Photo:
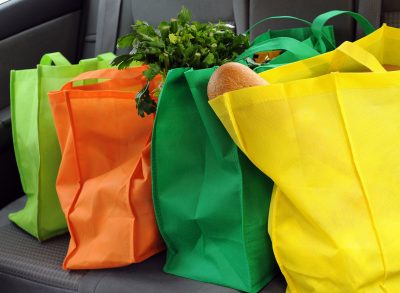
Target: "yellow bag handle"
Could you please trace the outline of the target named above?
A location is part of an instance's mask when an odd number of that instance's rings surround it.
[[[358,63],[366,67],[372,71],[373,72],[386,72],[385,68],[382,65],[376,58],[376,57],[358,45],[357,44],[346,41],[335,50],[339,51],[352,59]]]

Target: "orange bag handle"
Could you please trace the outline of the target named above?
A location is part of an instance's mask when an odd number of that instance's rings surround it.
[[[137,81],[146,82],[146,80],[142,73],[143,71],[147,69],[147,66],[139,66],[141,67],[126,68],[128,69],[118,70],[114,68],[102,69],[91,71],[85,72],[72,79],[67,83],[63,86],[62,90],[74,89],[88,89],[93,88],[98,90],[100,86],[103,89],[107,88],[110,89],[115,88],[115,86],[119,86],[133,84],[132,81]],[[77,81],[87,80],[89,79],[109,79],[109,82],[103,82],[98,84],[79,86],[73,86],[73,83]]]

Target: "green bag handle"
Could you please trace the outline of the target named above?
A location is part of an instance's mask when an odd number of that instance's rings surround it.
[[[249,29],[244,32],[245,35],[249,34],[255,27],[269,20],[276,19],[289,19],[299,21],[304,23],[308,25],[306,26],[311,26],[311,22],[308,21],[303,19],[291,16],[271,16],[273,17],[268,17],[260,20],[252,25]],[[258,41],[260,37],[261,37],[266,33],[264,33],[255,38],[251,43],[251,45],[253,45],[260,42],[258,42]]]
[[[333,50],[336,46],[330,42],[329,38],[323,35],[322,28],[327,21],[337,16],[346,14],[354,18],[362,28],[365,34],[367,35],[376,30],[374,27],[365,17],[360,14],[351,11],[337,10],[334,10],[327,12],[320,15],[315,18],[311,26],[312,33],[316,38],[316,46],[321,53],[327,52],[326,44],[322,40],[323,37],[332,47]]]
[[[54,64],[56,66],[67,66],[72,64],[59,52],[55,52],[53,53],[48,53],[43,55],[40,61],[40,65],[50,65]]]
[[[115,54],[111,52],[106,52],[108,53],[99,54],[97,57],[98,60],[103,61],[107,61],[111,62],[114,58],[115,60],[116,55]]]
[[[273,69],[287,64],[274,64],[266,63],[268,64],[263,64],[258,66],[253,69],[254,72],[259,73],[260,73],[269,69]]]
[[[311,22],[308,21],[303,19],[291,16],[271,16],[273,17],[268,17],[260,20],[255,23],[249,27],[250,28],[243,33],[246,34],[246,35],[250,33],[254,28],[260,24],[265,22],[269,20],[276,19],[287,19],[296,20],[304,23],[308,25],[309,26],[311,26]]]
[[[116,57],[114,53],[110,52],[106,52],[108,53],[99,54],[97,57],[93,58],[86,59],[80,60],[79,64],[85,64],[90,63],[94,61],[108,61],[109,63]]]
[[[244,60],[248,57],[252,57],[256,53],[264,51],[277,50],[282,49],[290,52],[294,55],[299,59],[303,59],[315,56],[320,53],[306,44],[295,39],[286,37],[278,37],[261,42],[251,47],[238,56],[234,61],[238,62]]]

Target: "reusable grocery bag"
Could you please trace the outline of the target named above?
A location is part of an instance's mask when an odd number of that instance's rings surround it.
[[[269,69],[300,60],[318,55],[332,50],[336,48],[336,44],[333,26],[325,26],[326,22],[339,15],[348,15],[354,18],[366,34],[372,33],[375,29],[366,18],[359,14],[351,11],[333,10],[324,13],[316,17],[312,23],[303,19],[291,16],[276,16],[263,19],[252,25],[247,32],[249,32],[257,26],[268,21],[272,21],[275,19],[289,19],[298,21],[307,25],[305,27],[277,30],[268,30],[254,39],[251,44],[251,47],[236,58],[236,61],[242,63],[248,63],[246,58],[251,57],[256,53],[266,51],[263,47],[265,42],[269,42],[273,39],[288,38],[294,39],[303,43],[297,46],[295,53],[291,50],[286,50],[286,48],[277,48],[280,49],[285,49],[285,51],[267,63],[258,66],[253,70],[259,73]]]
[[[159,228],[168,249],[166,264],[164,270],[169,273],[201,281],[218,284],[250,292],[256,292],[272,279],[275,273],[275,263],[267,230],[267,216],[272,184],[237,148],[207,103],[207,83],[214,69],[194,70],[180,68],[169,71],[159,99],[152,141],[152,159],[153,197]]]
[[[261,76],[274,84],[231,92],[209,102],[236,143],[249,158],[253,162],[276,183],[269,214],[269,230],[276,259],[287,281],[289,292],[400,292],[400,239],[397,233],[400,229],[400,186],[399,182],[400,166],[400,71],[386,72],[381,64],[400,65],[400,29],[384,27],[355,43],[344,43],[335,51],[265,72]]]
[[[169,71],[160,96],[153,135],[152,152],[153,197],[159,228],[167,247],[167,260],[164,270],[169,273],[193,279],[222,285],[249,292],[256,292],[265,286],[275,275],[275,262],[267,233],[267,217],[271,192],[273,183],[267,177],[263,176],[235,145],[209,106],[207,95],[207,83],[215,68],[200,70],[177,68]],[[257,43],[257,50],[247,51],[248,56],[262,50],[284,49],[298,60],[319,54],[315,49],[295,39],[287,37],[280,37]]]
[[[135,105],[135,95],[147,83],[141,72],[147,67],[141,66],[124,70],[106,69],[83,73],[68,83],[59,91],[48,93],[60,143],[62,156],[57,182],[57,190],[61,205],[66,217],[71,237],[69,248],[63,265],[64,269],[92,269],[118,267],[142,261],[165,248],[159,234],[154,213],[151,189],[150,148],[154,116],[141,117],[136,114]],[[100,80],[109,79],[109,81],[74,87],[74,82],[93,79]],[[157,86],[156,80],[152,82],[150,90]]]
[[[72,65],[59,53],[51,53],[43,56],[37,68],[33,69],[11,71],[11,101],[12,129],[15,154],[23,189],[27,197],[26,206],[21,210],[9,215],[10,220],[39,240],[44,240],[63,233],[67,231],[67,225],[58,200],[55,187],[56,178],[60,161],[60,151],[48,101],[47,93],[52,90],[58,90],[67,81],[85,71],[100,68],[109,67],[109,63],[115,56],[111,53],[104,54],[92,59],[82,60],[80,64]]]

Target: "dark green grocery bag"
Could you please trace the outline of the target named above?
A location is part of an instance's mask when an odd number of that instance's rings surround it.
[[[324,13],[316,17],[312,22],[299,18],[291,16],[276,16],[263,19],[252,25],[247,32],[248,33],[257,26],[268,21],[276,19],[287,19],[296,20],[306,25],[303,27],[280,30],[269,30],[255,38],[251,43],[251,47],[239,56],[235,61],[247,64],[246,58],[251,57],[256,53],[266,49],[262,48],[264,43],[269,40],[283,37],[292,38],[301,42],[305,45],[316,50],[320,54],[330,51],[336,48],[336,44],[333,25],[325,25],[327,21],[339,15],[345,14],[354,18],[367,35],[375,30],[375,29],[366,18],[359,14],[351,11],[333,10]],[[310,54],[306,55],[293,53],[293,50],[287,50],[266,64],[257,67],[253,70],[259,73],[263,71],[277,67],[286,64],[304,59],[312,56]],[[300,47],[300,52],[306,51],[306,47],[302,51]]]
[[[55,183],[61,158],[60,151],[47,93],[59,89],[68,81],[83,72],[108,67],[109,63],[115,56],[110,52],[91,59],[82,60],[79,64],[73,65],[59,53],[50,53],[43,56],[36,69],[16,70],[11,71],[11,112],[14,149],[18,168],[24,192],[27,196],[27,201],[25,207],[19,211],[9,215],[10,220],[33,236],[40,240],[44,240],[63,233],[67,231],[67,224],[57,196]]]
[[[218,284],[248,292],[256,292],[262,288],[272,279],[276,272],[276,266],[267,229],[268,210],[273,183],[254,166],[236,146],[208,104],[207,85],[210,77],[216,68],[197,70],[178,68],[169,71],[159,98],[152,140],[152,163],[153,199],[159,228],[167,247],[167,259],[164,270],[169,273],[201,281]],[[318,54],[318,52],[296,40],[288,38],[277,38],[263,43],[263,49],[286,48],[296,54]],[[306,52],[297,50],[306,46]]]
[[[215,69],[194,70],[180,68],[169,71],[159,100],[152,140],[152,163],[153,197],[159,228],[168,248],[167,259],[164,270],[169,273],[193,279],[222,285],[249,292],[257,292],[274,277],[276,267],[267,230],[267,218],[271,191],[273,185],[244,155],[236,146],[208,104],[207,89],[208,80]]]

